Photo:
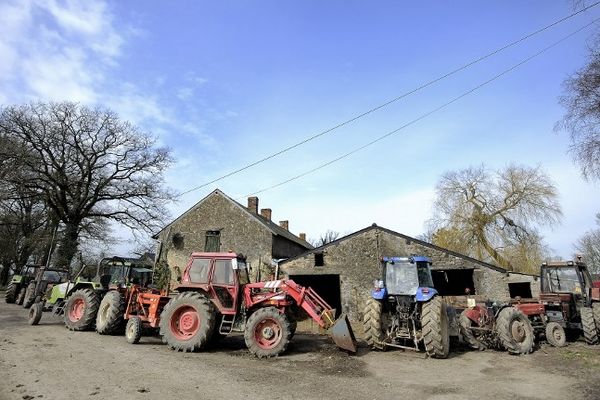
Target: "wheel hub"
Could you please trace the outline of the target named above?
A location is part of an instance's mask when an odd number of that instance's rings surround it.
[[[76,322],[80,320],[83,316],[85,309],[85,302],[81,299],[76,299],[73,303],[70,310],[69,311],[69,318],[71,321]]]
[[[266,327],[262,330],[262,334],[264,338],[268,340],[273,338],[273,337],[275,334],[274,330],[270,327]]]
[[[170,329],[173,335],[180,340],[188,340],[195,336],[199,330],[201,322],[197,311],[192,306],[183,306],[174,313],[171,320]]]
[[[525,327],[523,323],[518,321],[515,321],[512,325],[511,329],[511,333],[514,339],[519,342],[523,342],[526,338],[526,331]]]

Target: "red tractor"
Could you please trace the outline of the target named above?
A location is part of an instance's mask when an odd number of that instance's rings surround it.
[[[352,352],[356,352],[356,340],[346,317],[342,316],[335,322],[335,311],[313,289],[303,287],[290,280],[279,280],[264,282],[250,283],[245,261],[235,253],[193,253],[183,274],[181,283],[174,288],[180,294],[170,299],[165,294],[144,290],[129,297],[125,318],[129,319],[126,332],[129,341],[135,343],[143,326],[152,327],[159,326],[163,340],[173,349],[179,351],[196,351],[204,349],[208,343],[234,332],[243,332],[247,348],[259,358],[276,356],[284,352],[296,329],[296,323],[293,317],[300,307],[324,329],[330,328],[334,342],[341,348]]]

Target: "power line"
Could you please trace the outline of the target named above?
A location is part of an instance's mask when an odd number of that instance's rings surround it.
[[[521,38],[501,47],[462,66],[417,87],[396,97],[366,111],[325,130],[294,144],[262,158],[202,184],[192,188],[179,194],[179,197],[205,187],[248,169],[278,156],[320,137],[373,113],[434,84],[489,58],[532,37],[576,16],[600,4],[600,0],[580,10],[562,18]]]
[[[253,196],[258,194],[281,186],[317,171],[350,156],[400,131],[418,122],[443,109],[498,79],[523,65],[563,42],[597,22],[600,18],[598,18],[548,46],[539,51],[482,83],[476,86],[447,102],[416,118],[398,128],[391,131],[369,142],[316,167],[279,183],[262,189],[247,195],[245,197]]]

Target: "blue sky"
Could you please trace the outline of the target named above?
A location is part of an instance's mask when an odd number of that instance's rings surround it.
[[[573,12],[570,1],[422,1],[418,2],[300,1],[176,1],[79,2],[75,1],[3,0],[0,7],[0,104],[12,104],[36,99],[71,100],[106,106],[159,137],[160,142],[172,148],[176,162],[166,176],[171,187],[182,192],[344,121]],[[260,206],[273,208],[273,220],[289,220],[292,233],[306,232],[312,238],[330,228],[345,234],[374,223],[412,236],[424,231],[424,223],[430,216],[435,184],[442,172],[484,163],[494,169],[513,163],[542,166],[559,187],[564,216],[561,225],[542,232],[555,254],[570,258],[574,240],[594,225],[594,214],[600,211],[600,185],[584,182],[567,154],[568,138],[552,130],[563,112],[557,101],[564,79],[585,63],[586,46],[595,30],[587,29],[518,69],[447,108],[365,150],[306,177],[260,194]],[[244,196],[288,179],[397,128],[457,96],[600,16],[599,6],[498,55],[358,121],[274,159],[184,197],[172,207],[174,217],[217,187],[245,204]]]

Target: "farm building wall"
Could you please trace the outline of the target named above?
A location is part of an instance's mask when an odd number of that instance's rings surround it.
[[[506,301],[510,299],[508,282],[529,282],[534,280],[532,276],[517,274],[508,274],[503,270],[478,261],[386,229],[374,226],[360,231],[281,263],[281,271],[288,276],[294,276],[314,274],[331,275],[339,274],[340,280],[341,303],[343,312],[347,313],[352,322],[362,322],[363,309],[375,279],[381,279],[380,258],[386,256],[400,256],[421,255],[429,257],[432,261],[432,270],[448,274],[457,270],[472,271],[472,284],[477,295],[496,300]],[[464,289],[460,288],[463,295]]]

